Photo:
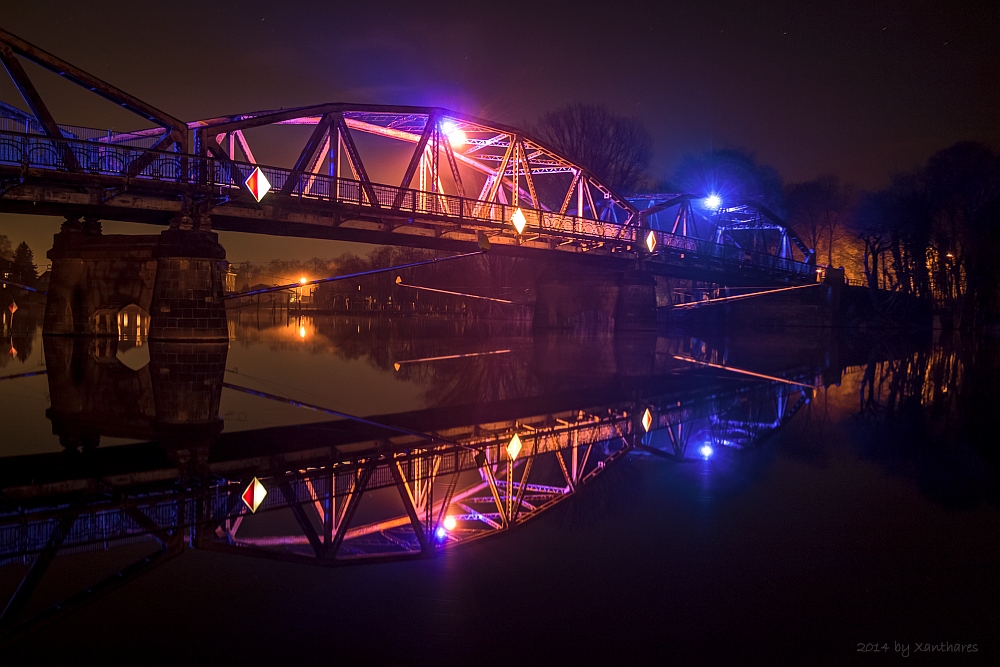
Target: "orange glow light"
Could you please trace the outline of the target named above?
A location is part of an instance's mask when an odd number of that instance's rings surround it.
[[[518,435],[514,434],[513,438],[510,441],[506,448],[509,457],[512,461],[515,460],[522,448],[522,445]]]
[[[512,215],[511,221],[516,230],[518,234],[522,233],[526,225],[526,219],[523,213],[520,208],[517,208]]]
[[[465,132],[459,129],[454,129],[447,135],[452,148],[459,148],[463,146],[467,143],[467,137]]]

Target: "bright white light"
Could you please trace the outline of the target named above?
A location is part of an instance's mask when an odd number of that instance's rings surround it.
[[[450,532],[454,530],[457,525],[457,521],[453,515],[447,515],[443,521],[443,525],[444,529]]]
[[[704,205],[706,209],[716,210],[720,208],[722,204],[722,200],[717,194],[712,194],[704,199]]]
[[[520,208],[517,208],[512,215],[511,221],[515,228],[518,234],[521,234],[526,225],[526,219],[523,213]]]
[[[707,460],[714,454],[714,450],[710,445],[706,444],[701,447],[699,451],[703,458]]]
[[[467,136],[465,132],[457,127],[455,123],[451,121],[444,121],[441,125],[441,130],[445,135],[447,137],[452,148],[458,148],[465,145],[467,142]]]
[[[301,285],[305,285],[307,282],[307,278],[305,277],[301,277],[299,281]]]

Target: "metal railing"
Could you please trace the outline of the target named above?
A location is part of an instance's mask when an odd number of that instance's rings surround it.
[[[217,187],[223,190],[243,190],[246,177],[258,166],[276,192],[286,191],[288,195],[305,201],[328,202],[401,217],[424,216],[496,229],[508,227],[514,211],[520,207],[526,223],[522,236],[553,236],[593,247],[604,245],[641,248],[649,231],[636,225],[581,217],[434,192],[430,192],[313,173],[296,173],[289,169],[107,143],[96,136],[92,141],[69,139],[60,141],[37,135],[0,130],[0,165],[18,166],[23,171],[38,169],[116,177],[134,181],[161,182]],[[800,277],[812,274],[815,268],[801,262],[652,229],[656,239],[655,250],[659,253],[669,249],[672,255],[692,254],[697,258],[744,268],[789,274]],[[67,151],[72,153],[76,167],[66,164]],[[288,178],[296,178],[295,184],[286,189]],[[153,141],[145,136],[141,141]]]

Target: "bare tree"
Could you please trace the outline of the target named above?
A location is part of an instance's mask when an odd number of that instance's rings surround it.
[[[0,260],[12,261],[14,256],[13,248],[9,239],[6,235],[0,234]]]
[[[566,157],[583,166],[612,188],[623,193],[634,193],[644,179],[653,151],[652,136],[638,118],[616,114],[603,106],[575,103],[543,115],[533,129],[536,135]]]
[[[845,240],[847,224],[855,198],[855,194],[852,186],[841,184],[836,175],[819,176],[811,181],[795,184],[788,187],[786,197],[789,224],[817,251],[824,246],[827,256],[827,265],[833,265],[836,246]]]

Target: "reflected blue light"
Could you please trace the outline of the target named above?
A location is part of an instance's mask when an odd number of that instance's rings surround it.
[[[722,201],[720,197],[716,194],[711,194],[702,201],[706,209],[717,210],[722,206]]]
[[[447,531],[442,527],[438,527],[435,532],[436,538],[440,541],[444,541],[447,536]]]
[[[699,451],[703,458],[707,460],[714,454],[714,450],[710,445],[706,444],[701,447]]]

